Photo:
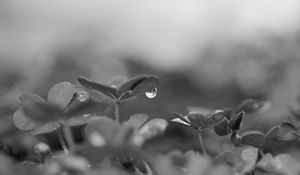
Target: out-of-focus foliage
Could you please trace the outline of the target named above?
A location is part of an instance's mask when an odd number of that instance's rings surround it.
[[[299,30],[288,33],[263,33],[235,38],[225,36],[226,31],[222,26],[221,38],[213,32],[213,39],[205,37],[203,46],[192,39],[186,43],[181,39],[187,37],[202,39],[197,32],[190,35],[175,35],[186,28],[176,25],[163,33],[171,33],[165,37],[159,35],[149,35],[150,40],[137,41],[127,35],[131,31],[131,36],[142,36],[130,29],[125,30],[126,35],[108,35],[110,29],[81,24],[71,31],[67,28],[56,28],[43,22],[37,25],[29,24],[24,16],[24,26],[18,16],[10,16],[9,10],[2,11],[9,3],[0,2],[0,23],[0,36],[3,36],[0,47],[0,174],[14,175],[19,174],[85,174],[89,175],[98,174],[162,174],[212,175],[227,174],[281,174],[292,175],[299,174],[299,163],[300,155],[299,146],[300,126],[299,97],[300,75]],[[69,154],[61,153],[60,139],[52,131],[71,126],[76,148]],[[29,116],[25,120],[19,109],[15,116],[15,124],[12,119],[15,111],[20,108],[17,96],[31,92],[46,100],[49,88],[52,97],[42,103],[28,103],[21,99],[21,106]],[[69,95],[64,92],[64,87],[51,89],[61,82],[71,82],[72,86]],[[208,155],[202,154],[198,138],[200,132]],[[115,106],[116,99],[123,103],[118,107],[119,121],[108,119],[116,117]],[[37,129],[38,138],[27,133],[19,131],[18,128],[31,131]],[[55,123],[53,127],[40,128],[46,123]],[[147,32],[158,26],[157,34],[161,31],[159,26],[151,25]],[[93,118],[107,117],[107,121],[97,121]],[[84,76],[89,78],[79,78],[77,83],[77,76]],[[131,79],[123,78],[140,75]],[[152,75],[160,76],[160,85],[157,77]],[[86,96],[90,100],[83,102]],[[177,123],[171,122],[165,123],[173,119]],[[112,32],[118,33],[122,28]],[[143,95],[147,91],[149,97]],[[143,42],[142,46],[135,44]],[[41,149],[41,143],[46,144]],[[171,115],[176,111],[176,116]],[[35,120],[34,125],[29,125]]]
[[[246,125],[242,125],[254,113],[262,115],[271,108],[269,102],[259,100],[249,99],[243,101],[234,107],[215,109],[208,109],[201,107],[190,108],[191,112],[186,115],[173,112],[175,118],[170,120],[161,118],[149,117],[145,114],[136,114],[125,118],[120,107],[130,101],[137,101],[143,93],[147,99],[152,99],[157,96],[158,82],[158,76],[141,75],[130,79],[114,79],[115,84],[107,86],[85,78],[78,78],[79,83],[88,89],[92,89],[98,92],[84,90],[80,87],[67,82],[57,83],[48,92],[47,101],[37,95],[31,94],[24,94],[19,97],[21,107],[12,115],[14,124],[19,130],[28,131],[33,135],[43,135],[35,139],[29,136],[7,133],[8,129],[17,132],[9,127],[3,129],[1,133],[3,136],[0,159],[2,166],[0,172],[10,175],[35,174],[57,175],[70,174],[78,175],[101,174],[119,174],[148,175],[154,174],[161,175],[175,174],[196,175],[227,175],[272,174],[293,175],[300,174],[300,170],[297,165],[300,161],[298,156],[290,153],[288,148],[281,152],[280,145],[298,145],[300,135],[299,130],[300,122],[297,108],[292,108],[290,121],[284,121],[272,127],[266,133],[256,130],[243,131]],[[186,142],[173,146],[177,142],[171,137],[175,129],[180,129],[180,124],[192,129],[199,138],[191,138]],[[43,136],[57,130],[57,137],[64,152],[53,149],[52,140]],[[19,148],[9,142],[4,138],[17,138],[21,142],[31,141],[27,146],[23,145]],[[96,97],[107,96],[98,102],[102,104],[102,108],[97,107],[95,112],[94,103],[86,103],[92,99],[100,99]],[[78,129],[84,132],[81,136],[82,141],[78,141],[73,129]],[[112,105],[115,120],[111,119],[110,112],[105,109]],[[212,139],[214,144],[222,146],[216,148],[209,146]],[[177,151],[182,145],[186,146],[183,150]],[[100,116],[96,114],[100,112],[106,115]],[[8,110],[2,113],[14,112]],[[194,141],[197,148],[193,148]],[[276,152],[271,150],[279,148]],[[298,147],[293,148],[298,152]],[[81,128],[76,128],[81,124]]]

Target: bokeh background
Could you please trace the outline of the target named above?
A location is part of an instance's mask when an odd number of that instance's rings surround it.
[[[166,0],[126,0],[120,1],[110,0],[0,0],[0,98],[1,125],[2,135],[12,131],[10,120],[12,115],[18,104],[17,97],[25,92],[33,92],[45,97],[50,87],[56,83],[63,81],[69,81],[76,84],[76,77],[80,75],[105,83],[115,76],[126,76],[130,77],[141,73],[154,74],[160,77],[160,84],[158,94],[155,99],[149,99],[142,97],[122,106],[121,112],[125,119],[133,113],[145,113],[151,116],[172,118],[171,112],[187,113],[189,107],[204,107],[214,109],[234,106],[246,98],[254,98],[271,101],[272,107],[267,113],[250,115],[246,120],[245,130],[249,127],[265,131],[274,124],[287,119],[289,115],[288,106],[295,105],[297,96],[300,92],[300,0],[230,0],[226,1],[206,0],[180,0],[176,1]],[[183,134],[179,131],[173,135]]]

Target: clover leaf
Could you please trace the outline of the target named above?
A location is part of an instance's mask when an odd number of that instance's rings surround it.
[[[78,94],[78,89],[72,84],[68,82],[63,82],[55,85],[50,89],[48,94],[47,101],[37,95],[33,94],[24,94],[19,97],[20,103],[20,108],[14,113],[13,118],[14,123],[19,130],[29,131],[33,135],[48,133],[56,130],[62,126],[60,125],[67,125],[72,126],[81,124],[85,124],[91,120],[92,120],[94,116],[84,117],[79,113],[83,110],[71,110],[68,108],[73,102],[76,98]],[[83,104],[86,102],[82,102]]]
[[[243,118],[245,114],[244,111],[241,111],[234,116],[229,119],[227,117],[225,118],[220,122],[215,124],[214,126],[214,130],[218,136],[223,136],[227,135],[235,131],[238,131],[240,128],[242,124]]]
[[[137,96],[146,92],[150,91],[155,88],[156,88],[159,82],[159,80],[156,76],[152,75],[139,75],[130,79],[129,79],[125,82],[120,85],[116,86],[117,85],[107,85],[96,82],[93,81],[83,77],[78,77],[78,82],[83,86],[87,88],[95,90],[99,92],[105,96],[113,100],[118,100],[120,101],[125,100],[132,97]]]
[[[203,154],[207,155],[207,152],[205,148],[204,142],[202,136],[202,132],[207,128],[221,121],[226,117],[224,112],[220,110],[216,110],[206,115],[199,113],[191,112],[186,116],[181,115],[183,114],[173,113],[174,114],[176,118],[175,118],[170,121],[174,122],[188,126],[192,128],[197,132],[199,141],[199,151],[200,153],[200,149],[203,153]]]
[[[271,103],[267,101],[263,101],[254,99],[247,99],[243,101],[236,106],[234,107],[230,107],[222,108],[219,110],[223,111],[227,119],[230,120],[238,113],[242,111],[243,111],[246,113],[261,113],[266,111],[271,107]],[[213,110],[211,109],[206,108],[202,107],[189,107],[189,111],[191,112],[195,112],[203,114],[207,114],[213,112]]]
[[[231,141],[234,145],[238,146],[243,145],[247,145],[260,149],[264,149],[266,145],[273,141],[276,141],[280,130],[280,127],[278,126],[274,126],[273,128],[269,129],[269,131],[265,134],[259,131],[254,130],[250,130],[245,132],[241,134],[236,133],[238,132],[233,132],[231,136]]]
[[[187,120],[182,118],[186,116],[178,116],[177,114],[177,118],[173,119],[175,122],[183,124],[183,125],[195,127],[195,126],[199,127],[203,127],[203,125],[214,125],[214,129],[217,135],[222,136],[224,136],[239,130],[242,124],[243,119],[245,115],[245,113],[262,112],[266,111],[270,107],[270,103],[269,102],[252,99],[248,99],[243,101],[240,104],[235,107],[231,108],[224,108],[218,111],[222,111],[222,115],[219,119],[214,121],[212,120],[211,124],[206,124],[209,122],[207,121],[201,121],[201,117],[197,117],[196,116],[197,120],[196,122],[193,118],[193,123],[197,124],[192,126],[191,122]],[[209,111],[211,112],[212,110],[201,108],[191,108],[191,110],[198,111],[204,111],[204,113],[208,113]],[[199,125],[200,122],[202,126]]]
[[[188,126],[200,131],[221,121],[225,118],[224,112],[220,110],[216,110],[206,115],[200,113],[190,112],[188,115],[184,116],[181,114],[177,113],[173,113],[173,115],[176,117],[170,121],[175,122],[183,125]]]

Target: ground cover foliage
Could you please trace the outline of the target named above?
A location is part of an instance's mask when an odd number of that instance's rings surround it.
[[[36,94],[28,93],[19,96],[19,107],[11,117],[12,124],[20,130],[20,134],[10,137],[7,129],[0,130],[2,140],[12,140],[20,145],[2,144],[0,158],[0,174],[13,175],[31,174],[62,175],[90,175],[107,174],[118,175],[126,174],[143,175],[242,175],[295,175],[300,174],[299,160],[293,154],[279,151],[275,154],[270,151],[270,147],[276,150],[277,146],[287,145],[297,147],[300,135],[300,97],[297,104],[290,109],[289,119],[268,128],[266,132],[249,129],[243,129],[243,124],[254,112],[263,116],[264,112],[270,109],[271,104],[267,101],[252,99],[245,99],[236,106],[217,109],[208,109],[199,107],[191,108],[185,114],[174,111],[169,111],[170,117],[156,117],[141,113],[133,114],[128,118],[124,118],[121,110],[123,105],[129,105],[142,96],[146,96],[150,100],[159,95],[159,76],[142,74],[131,78],[121,77],[116,77],[107,83],[101,83],[81,76],[77,77],[77,82],[62,82],[55,84],[49,89],[47,97],[43,98]],[[184,127],[195,135],[196,148],[182,149],[174,149],[166,133],[170,127],[174,129]],[[207,133],[213,134],[217,139],[222,140],[226,139],[228,143],[221,146],[217,153],[209,147],[206,138]],[[59,142],[59,147],[49,141],[49,134]],[[110,109],[114,116],[106,116]],[[17,149],[22,144],[23,150]],[[215,144],[221,143],[215,140]]]

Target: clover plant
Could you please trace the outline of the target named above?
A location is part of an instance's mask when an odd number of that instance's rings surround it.
[[[173,118],[169,121],[165,118],[159,118],[142,114],[133,114],[127,120],[119,109],[122,103],[129,100],[133,100],[142,94],[151,99],[157,95],[159,79],[156,75],[137,75],[132,78],[117,78],[106,84],[82,77],[77,77],[78,83],[62,82],[54,85],[49,91],[46,99],[30,92],[19,96],[20,106],[13,114],[12,119],[14,124],[19,130],[27,132],[36,137],[49,133],[56,132],[63,151],[55,149],[41,137],[37,137],[37,141],[32,148],[32,155],[20,162],[9,157],[14,151],[4,145],[0,145],[0,174],[11,175],[29,174],[34,175],[44,174],[49,175],[106,175],[110,174],[119,175],[123,174],[144,175],[259,175],[277,174],[290,175],[300,174],[299,166],[300,161],[292,155],[285,153],[281,153],[277,155],[271,155],[268,151],[268,146],[277,143],[286,144],[298,142],[300,135],[300,96],[296,107],[290,107],[290,112],[287,119],[271,127],[265,132],[245,128],[243,124],[245,119],[249,114],[254,113],[261,115],[271,107],[269,102],[253,99],[247,99],[233,107],[210,110],[202,108],[198,110],[190,110],[187,114],[173,113]],[[168,137],[163,133],[167,130],[170,122],[182,125],[190,129],[198,135],[199,147],[198,152],[190,150],[169,150],[165,153],[144,148],[151,148],[151,139],[158,138],[157,143]],[[220,140],[227,140],[227,146],[223,145],[223,150],[215,153],[203,137],[204,132],[212,133]],[[76,126],[81,126],[82,130],[83,142],[74,141],[74,130]],[[106,116],[109,106],[102,97],[108,99],[112,102],[114,110],[114,118]]]

